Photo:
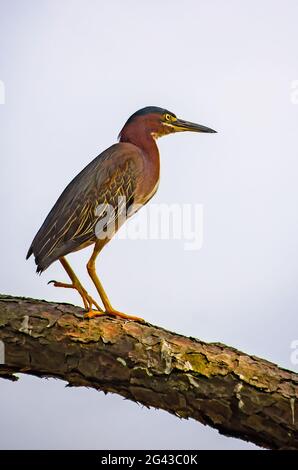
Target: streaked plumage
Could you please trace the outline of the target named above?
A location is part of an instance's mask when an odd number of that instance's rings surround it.
[[[134,158],[130,158],[125,152],[130,144],[120,143],[112,146],[94,159],[73,179],[63,192],[48,215],[35,237],[28,252],[27,257],[34,254],[39,274],[46,269],[55,261],[61,257],[85,247],[96,242],[95,227],[101,216],[100,214],[96,215],[96,208],[101,204],[109,203],[116,208],[119,196],[125,196],[129,206],[133,203],[138,173]]]
[[[111,146],[92,161],[77,175],[65,189],[48,215],[35,237],[27,253],[27,258],[34,254],[38,274],[44,271],[56,260],[60,260],[71,280],[71,284],[52,281],[56,287],[67,287],[76,289],[82,298],[89,317],[105,313],[135,320],[139,318],[128,316],[113,309],[95,271],[95,260],[97,255],[113,234],[118,230],[125,219],[122,215],[129,210],[129,215],[133,214],[140,206],[146,204],[156,192],[159,181],[159,153],[155,140],[160,136],[175,132],[187,131],[204,132],[216,132],[211,129],[179,119],[171,112],[157,107],[147,107],[136,112],[128,120],[119,135],[120,142]],[[100,308],[83,287],[64,257],[70,253],[81,249],[94,243],[94,251],[87,265],[87,269],[104,305],[104,312]],[[105,215],[107,204],[115,208],[114,219],[109,219],[106,224],[113,228],[112,233],[107,236],[103,225],[102,232],[94,231],[98,227],[98,223]],[[118,206],[120,197],[125,197],[125,204]],[[93,304],[97,310],[92,310]],[[111,224],[116,222],[115,226]]]

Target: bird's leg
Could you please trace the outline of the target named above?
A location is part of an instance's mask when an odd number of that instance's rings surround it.
[[[55,287],[70,288],[77,290],[81,296],[84,304],[84,308],[88,310],[89,308],[89,303],[88,303],[85,295],[82,295],[82,294],[79,290],[78,286],[76,286],[73,284],[61,282],[55,280],[51,280],[47,283],[50,284],[51,284]],[[82,289],[83,290],[84,290],[83,286]]]
[[[47,284],[53,284],[54,287],[72,288],[74,288],[74,285],[73,284],[61,282],[53,280],[49,280]]]
[[[90,310],[85,316],[87,318],[92,318],[96,316],[102,315],[103,313],[109,315],[113,316],[117,316],[125,319],[144,322],[143,319],[135,316],[131,316],[124,313],[118,311],[113,308],[104,289],[102,284],[99,279],[96,272],[95,265],[95,261],[98,254],[103,246],[104,245],[98,246],[100,245],[95,244],[94,250],[90,259],[87,264],[87,269],[90,276],[93,282],[104,305],[105,311],[103,312],[98,312]]]
[[[102,310],[94,299],[88,294],[86,290],[82,285],[68,262],[65,257],[61,257],[59,260],[66,271],[72,282],[71,284],[67,283],[60,282],[54,281],[48,281],[56,287],[71,288],[76,289],[81,296],[84,304],[84,308],[89,311],[91,311],[93,304],[100,313]]]

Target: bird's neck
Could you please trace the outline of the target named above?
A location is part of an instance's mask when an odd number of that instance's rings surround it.
[[[159,153],[157,145],[155,140],[149,131],[141,128],[136,130],[134,125],[134,129],[130,129],[130,126],[125,126],[122,130],[119,136],[120,142],[128,142],[135,145],[141,149],[150,168],[152,177],[155,177],[158,181],[159,177],[160,164],[159,161]]]

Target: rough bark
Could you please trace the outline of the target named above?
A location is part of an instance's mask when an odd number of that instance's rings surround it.
[[[149,407],[161,408],[182,418],[192,418],[216,428],[220,433],[250,441],[260,446],[273,449],[298,449],[298,422],[295,415],[298,395],[298,374],[282,369],[267,361],[244,353],[219,343],[207,343],[170,332],[156,326],[106,317],[87,320],[82,320],[82,310],[76,306],[8,296],[0,296],[0,338],[5,344],[5,361],[0,367],[0,376],[14,380],[14,372],[21,372],[43,377],[55,377],[66,381],[73,386],[88,386],[106,392],[113,392]]]

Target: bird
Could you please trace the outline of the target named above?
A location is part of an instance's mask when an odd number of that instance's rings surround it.
[[[129,315],[114,309],[96,271],[95,261],[100,252],[126,220],[151,199],[158,189],[160,177],[160,159],[156,140],[161,137],[173,133],[189,131],[201,133],[217,133],[213,129],[178,118],[172,111],[156,106],[147,106],[132,114],[126,122],[119,134],[118,141],[96,157],[71,181],[62,193],[44,221],[33,240],[27,254],[26,259],[34,255],[37,273],[41,274],[53,263],[59,260],[70,280],[70,282],[48,281],[56,287],[75,289],[81,296],[85,311],[84,318],[88,319],[105,314],[134,321],[144,321],[140,317]],[[99,304],[82,285],[66,258],[68,254],[78,251],[93,244],[92,254],[86,266],[89,275],[99,295],[103,308]]]

